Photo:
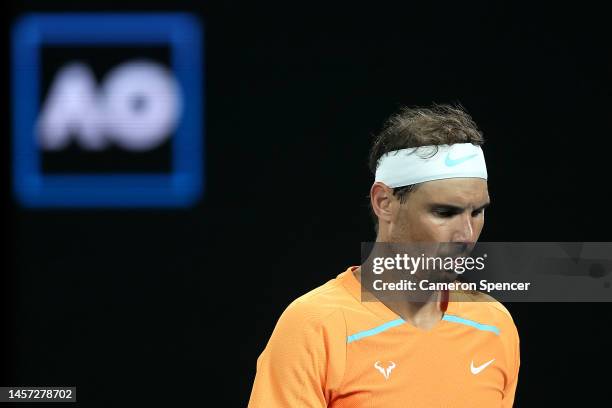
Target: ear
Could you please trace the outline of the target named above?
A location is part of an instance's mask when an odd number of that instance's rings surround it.
[[[380,222],[389,222],[392,218],[392,205],[394,198],[392,189],[380,182],[375,182],[372,186],[370,192],[371,205],[374,212],[377,216]]]

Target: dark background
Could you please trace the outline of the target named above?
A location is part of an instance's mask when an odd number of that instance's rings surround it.
[[[195,12],[205,24],[206,88],[206,192],[198,206],[187,210],[26,210],[19,207],[10,194],[10,110],[6,110],[2,143],[5,194],[2,281],[2,385],[77,385],[79,406],[142,406],[157,403],[234,407],[246,406],[257,360],[281,312],[292,299],[330,279],[359,260],[360,242],[374,239],[366,197],[372,178],[365,164],[371,136],[399,106],[461,101],[485,133],[492,202],[481,241],[610,241],[610,184],[611,32],[605,11],[585,2],[543,5],[511,2],[458,4],[436,2],[427,7],[415,2],[363,6],[299,3],[126,1],[12,1],[5,13],[5,56],[9,55],[10,26],[16,16],[28,11],[107,10],[179,10]],[[609,394],[608,368],[612,362],[607,334],[612,324],[612,305],[601,303],[565,304],[508,304],[521,334],[522,363],[515,407],[605,405]]]

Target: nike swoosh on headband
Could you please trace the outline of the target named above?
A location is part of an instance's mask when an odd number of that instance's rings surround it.
[[[466,156],[456,159],[452,159],[450,156],[450,152],[448,152],[445,158],[445,165],[449,167],[452,167],[460,164],[477,156],[477,154],[474,154]]]

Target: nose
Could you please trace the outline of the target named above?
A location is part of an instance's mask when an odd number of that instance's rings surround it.
[[[466,214],[461,214],[461,216],[457,217],[457,226],[456,226],[453,238],[453,242],[459,242],[470,243],[474,242],[474,221],[469,212],[464,213]]]

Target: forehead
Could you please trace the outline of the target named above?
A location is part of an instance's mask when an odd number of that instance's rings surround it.
[[[442,204],[469,205],[470,204],[477,206],[483,205],[489,200],[487,180],[477,178],[450,178],[452,179],[434,180],[423,183],[414,191],[421,201],[436,202]]]

